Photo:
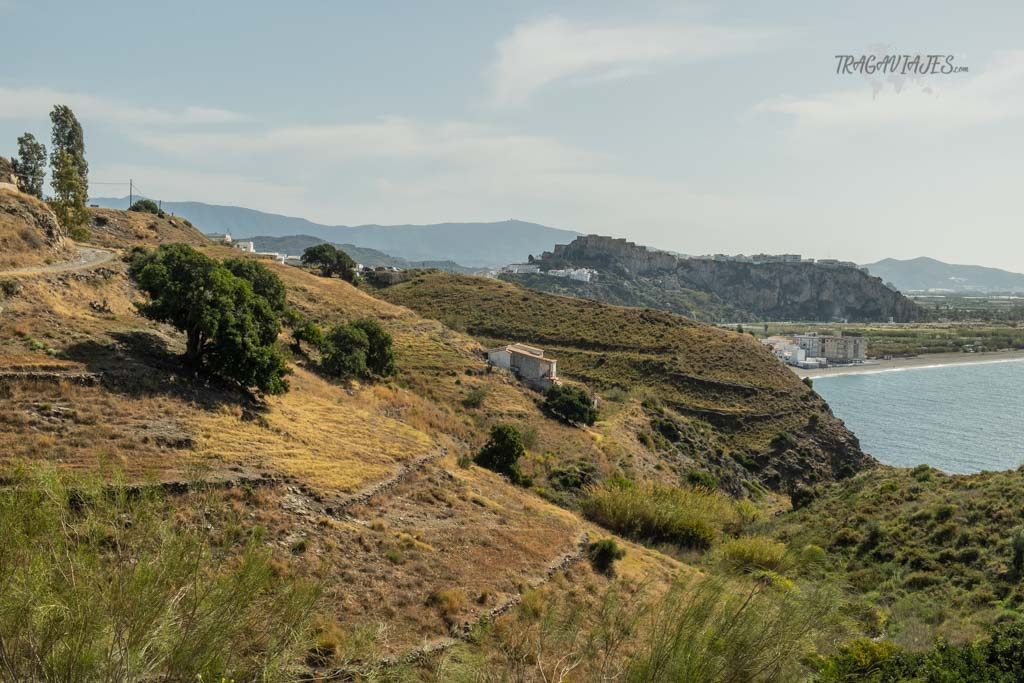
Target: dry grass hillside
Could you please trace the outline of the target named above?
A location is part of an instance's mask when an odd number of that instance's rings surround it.
[[[527,470],[541,474],[554,463],[587,459],[612,473],[623,456],[645,457],[635,439],[616,436],[635,415],[626,407],[593,429],[574,429],[544,417],[533,394],[503,375],[487,374],[476,341],[401,307],[376,299],[341,281],[324,279],[294,268],[271,265],[288,286],[291,305],[326,325],[368,315],[379,318],[396,339],[399,377],[380,384],[342,384],[324,379],[304,356],[294,357],[290,393],[260,401],[182,370],[183,334],[139,316],[133,303],[141,297],[126,276],[126,263],[117,258],[93,268],[3,276],[0,316],[0,465],[7,473],[22,463],[48,463],[60,469],[124,473],[130,482],[166,482],[172,492],[200,482],[221,483],[209,493],[219,501],[205,528],[216,544],[229,548],[255,535],[266,540],[282,570],[320,579],[326,588],[324,633],[372,631],[374,652],[398,654],[442,638],[515,599],[527,588],[547,581],[555,564],[564,585],[608,583],[578,560],[581,539],[603,533],[575,514],[480,468],[456,465],[482,443],[490,423],[513,422],[532,434]],[[135,245],[185,240],[202,245],[200,233],[176,219],[104,210],[95,212],[89,243],[124,254]],[[664,583],[679,569],[678,561],[629,543],[630,559],[621,572],[628,581]],[[480,408],[463,408],[463,401],[474,388],[486,394]],[[175,499],[184,516],[198,514],[186,497]],[[239,253],[209,245],[207,253],[220,257]]]
[[[873,462],[861,452],[856,440],[831,413],[826,404],[752,337],[695,322],[674,314],[646,309],[616,307],[602,303],[535,292],[498,280],[433,272],[380,291],[380,295],[474,336],[487,346],[516,341],[542,346],[559,361],[559,373],[604,394],[604,406],[622,405],[638,437],[655,456],[661,469],[679,461],[684,469],[710,470],[724,482],[747,482],[754,478],[772,489],[786,490],[797,482],[827,481],[854,473]]]
[[[43,264],[59,258],[63,252],[64,235],[49,207],[43,202],[26,194],[6,189],[0,189],[0,269],[5,269]]]

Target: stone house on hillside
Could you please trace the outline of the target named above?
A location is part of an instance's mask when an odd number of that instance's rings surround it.
[[[545,390],[560,383],[557,373],[557,361],[552,358],[546,358],[542,349],[521,344],[510,344],[485,351],[488,363],[497,367],[510,370],[515,376],[528,385],[536,389]]]

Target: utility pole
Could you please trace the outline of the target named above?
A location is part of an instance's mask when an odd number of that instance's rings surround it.
[[[133,203],[133,183],[132,179],[130,179],[129,184],[130,188],[129,199],[129,207],[130,209]]]

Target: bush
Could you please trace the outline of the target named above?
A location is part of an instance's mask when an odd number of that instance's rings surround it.
[[[322,365],[329,374],[342,378],[353,377],[368,379],[376,377],[384,377],[394,374],[395,368],[392,338],[375,319],[365,318],[343,325],[336,325],[325,336],[321,345]]]
[[[139,306],[140,311],[148,318],[173,325],[187,335],[185,361],[194,367],[201,368],[246,387],[255,387],[267,393],[284,393],[288,387],[285,377],[289,372],[284,358],[276,347],[281,315],[277,293],[283,298],[284,286],[273,273],[264,267],[240,270],[238,276],[228,267],[184,244],[164,244],[152,252],[138,248],[131,253],[129,274],[143,292],[149,295],[150,301]],[[254,280],[248,279],[251,274],[259,277]]]
[[[386,332],[377,320],[373,318],[361,318],[351,323],[352,327],[363,332],[366,336],[369,344],[366,357],[366,365],[371,374],[378,377],[387,377],[395,374],[395,364],[392,335]]]
[[[727,571],[737,573],[751,573],[758,570],[781,572],[789,566],[787,559],[785,544],[760,536],[746,536],[725,541],[715,551],[716,563]]]
[[[51,472],[21,472],[9,477],[0,500],[0,586],[0,670],[5,680],[33,681],[158,680],[221,680],[222,675],[242,680],[290,680],[301,673],[302,656],[312,639],[309,628],[318,594],[317,586],[296,582],[275,572],[269,553],[253,541],[239,549],[210,547],[201,531],[179,523],[156,488],[140,491],[83,479],[70,479]]]
[[[702,549],[710,547],[719,535],[724,526],[738,523],[738,516],[732,501],[721,492],[671,487],[658,484],[630,484],[626,487],[612,481],[591,490],[581,506],[583,514],[593,521],[609,529],[633,538],[654,543],[671,543],[679,546]]]
[[[152,200],[148,199],[140,199],[130,206],[128,210],[135,212],[143,212],[161,216],[162,212],[158,204]]]
[[[83,226],[77,225],[71,227],[68,232],[68,236],[73,240],[79,242],[84,242],[89,240],[92,236],[92,232]]]
[[[306,321],[296,326],[292,333],[295,349],[297,352],[301,351],[301,345],[304,341],[308,346],[318,349],[322,347],[325,340],[325,336],[323,330],[313,322]]]
[[[487,387],[483,386],[475,386],[470,389],[462,400],[461,403],[465,408],[472,409],[480,408],[481,407],[488,392]]]
[[[771,590],[764,581],[756,583],[747,591],[738,591],[723,582],[707,579],[697,585],[676,584],[656,605],[641,648],[630,660],[625,680],[630,683],[657,681],[700,683],[707,681],[788,681],[807,680],[806,664],[817,640],[837,631],[839,597],[836,591],[827,586],[802,590]]]
[[[509,425],[499,425],[492,427],[489,440],[477,454],[473,460],[480,466],[506,476],[515,484],[526,485],[527,481],[522,475],[519,468],[518,461],[526,452],[519,432],[513,427]]]
[[[359,377],[367,377],[369,373],[367,365],[367,357],[369,350],[369,341],[364,331],[347,324],[334,326],[325,336],[321,351],[323,356],[322,366],[327,373],[338,378]]]
[[[709,472],[702,470],[690,470],[686,476],[687,481],[691,486],[704,488],[713,490],[718,488],[718,483],[716,478]]]
[[[814,490],[809,487],[800,485],[794,488],[790,495],[792,509],[797,510],[803,508],[809,505],[815,500],[816,496]]]
[[[585,390],[577,387],[555,385],[551,387],[546,394],[544,406],[548,413],[569,424],[578,424],[593,425],[597,418],[597,411],[592,400]]]
[[[587,551],[590,561],[595,571],[608,576],[614,576],[614,563],[625,556],[625,550],[619,546],[614,538],[606,538],[589,544]]]

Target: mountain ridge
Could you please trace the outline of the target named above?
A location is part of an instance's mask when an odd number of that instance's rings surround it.
[[[924,256],[911,259],[902,259],[887,258],[864,266],[873,274],[892,283],[902,291],[931,289],[967,292],[971,291],[978,292],[1011,291],[1024,292],[1024,274],[1018,273],[998,268],[966,264],[952,264]]]
[[[901,294],[886,287],[881,280],[856,268],[835,264],[766,262],[758,263],[680,257],[668,252],[652,250],[626,240],[587,234],[545,253],[536,262],[542,271],[570,266],[595,268],[599,274],[589,282],[568,284],[569,280],[555,277],[510,275],[505,277],[542,291],[576,295],[622,305],[652,306],[709,322],[740,322],[770,320],[810,320],[828,322],[836,320],[905,322],[922,317],[923,311]]]
[[[242,207],[194,202],[161,202],[165,211],[182,216],[209,231],[228,233],[238,237],[256,235],[279,237],[306,234],[335,243],[348,243],[377,250],[412,261],[453,261],[468,267],[494,267],[520,260],[552,248],[557,242],[570,240],[580,233],[515,219],[495,222],[451,222],[417,225],[386,225],[372,224],[353,226],[319,224],[307,219],[270,213]],[[128,207],[128,198],[95,197],[89,202],[105,208],[124,209]]]

